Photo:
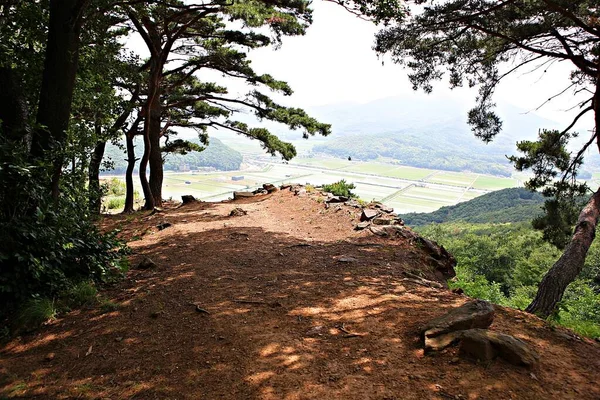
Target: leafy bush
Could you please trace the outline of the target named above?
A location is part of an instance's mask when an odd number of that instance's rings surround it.
[[[110,210],[119,209],[124,207],[125,203],[125,198],[123,197],[111,197],[113,198],[109,198],[106,204],[106,207]]]
[[[116,178],[112,178],[105,184],[106,188],[106,194],[109,196],[124,196],[126,193],[126,184],[123,180]]]
[[[45,298],[36,298],[28,301],[23,305],[19,311],[18,317],[17,319],[20,326],[28,328],[35,328],[47,321],[56,318],[58,311],[53,300]]]
[[[111,312],[116,311],[120,308],[120,305],[109,300],[105,300],[107,299],[101,301],[100,305],[100,309],[102,313],[107,313]]]
[[[1,317],[14,311],[32,298],[53,298],[72,287],[74,282],[88,281],[103,282],[120,273],[119,264],[126,251],[125,247],[116,237],[116,233],[102,234],[94,224],[87,205],[88,194],[82,185],[75,185],[75,179],[67,176],[62,180],[61,195],[57,200],[53,199],[48,190],[48,184],[51,180],[49,164],[32,164],[28,162],[28,155],[24,146],[17,146],[4,140],[0,133],[0,214],[0,302],[3,306],[0,310]]]
[[[419,228],[419,232],[445,246],[456,258],[458,262],[456,269],[457,276],[448,283],[451,288],[461,287],[470,297],[485,299],[494,303],[523,310],[530,304],[536,293],[538,284],[543,276],[561,254],[556,249],[542,240],[542,234],[523,224],[486,224],[442,223]],[[594,280],[598,275],[598,260],[600,260],[600,243],[593,243],[580,278],[568,287],[556,313],[551,317],[553,322],[572,329],[581,335],[592,337],[600,337],[600,295],[597,284]]]
[[[71,288],[62,296],[69,307],[70,308],[75,308],[93,304],[97,301],[97,290],[93,284],[89,282],[80,282]]]
[[[348,183],[343,179],[339,181],[332,184],[326,184],[322,186],[323,191],[331,193],[336,196],[342,196],[350,198],[354,198],[358,196],[351,192],[352,189],[355,189],[355,185],[352,183]]]

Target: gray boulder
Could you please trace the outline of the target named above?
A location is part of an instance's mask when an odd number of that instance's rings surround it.
[[[360,221],[369,221],[375,218],[381,214],[377,210],[365,208],[366,209],[363,209],[361,214]]]
[[[533,350],[523,341],[512,336],[492,331],[481,329],[472,329],[462,332],[460,351],[463,355],[483,361],[490,361],[495,358],[499,357],[512,364],[521,366],[532,367],[537,363],[539,358],[537,353]]]
[[[479,300],[474,300],[454,309],[447,313],[430,321],[421,330],[421,337],[424,343],[426,350],[439,350],[439,346],[437,343],[441,340],[434,338],[454,332],[477,328],[486,328],[490,326],[493,321],[495,313],[493,305],[487,301]]]

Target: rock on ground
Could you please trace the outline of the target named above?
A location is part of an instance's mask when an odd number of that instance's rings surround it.
[[[483,329],[471,329],[462,332],[460,352],[463,354],[482,361],[490,361],[496,357],[499,357],[514,365],[520,365],[530,367],[535,365],[539,358],[536,352],[531,349],[525,342],[512,336],[505,334]]]
[[[493,321],[495,312],[492,304],[486,301],[480,300],[474,300],[454,309],[447,313],[439,317],[432,320],[421,329],[421,337],[424,343],[426,350],[439,350],[440,344],[440,339],[435,339],[436,337],[458,331],[476,328],[486,328],[490,326]]]

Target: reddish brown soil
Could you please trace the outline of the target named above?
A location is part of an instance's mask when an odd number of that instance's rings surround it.
[[[456,358],[456,348],[425,356],[417,339],[418,326],[467,300],[464,296],[403,281],[402,271],[407,270],[434,278],[420,250],[409,243],[378,238],[368,232],[352,231],[359,210],[328,208],[314,198],[299,198],[286,191],[255,200],[216,204],[194,204],[152,215],[106,217],[106,226],[120,226],[133,251],[132,266],[148,255],[160,267],[145,271],[132,270],[125,281],[101,294],[119,304],[119,310],[103,314],[99,307],[70,313],[30,335],[15,339],[0,349],[0,398],[87,399],[493,399],[600,399],[597,375],[600,368],[600,345],[561,329],[554,329],[534,316],[501,307],[491,328],[523,339],[540,354],[540,363],[532,371],[497,360],[488,365]],[[249,211],[246,216],[228,217],[234,206]],[[165,221],[174,224],[161,232],[153,227]],[[355,258],[353,262],[339,262],[341,256]],[[196,305],[211,313],[196,312]]]

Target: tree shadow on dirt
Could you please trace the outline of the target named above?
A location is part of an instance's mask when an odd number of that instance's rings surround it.
[[[444,398],[461,395],[465,398],[537,398],[557,392],[571,398],[575,386],[596,380],[589,372],[589,364],[598,360],[599,348],[581,344],[564,344],[560,349],[561,360],[542,358],[542,366],[533,379],[528,371],[497,361],[488,366],[456,359],[456,349],[432,355],[424,355],[417,337],[419,325],[465,301],[464,297],[404,280],[402,270],[419,265],[420,250],[368,239],[356,243],[316,241],[302,242],[295,237],[254,227],[226,228],[197,232],[181,232],[135,248],[134,262],[149,256],[159,267],[145,271],[131,271],[127,280],[103,294],[119,305],[116,311],[104,313],[98,308],[74,312],[33,334],[11,342],[0,352],[0,394],[10,398],[215,399],[404,399]],[[511,327],[508,321],[500,320],[496,325],[536,337],[541,333],[533,326]],[[570,380],[558,379],[550,370],[568,368]],[[424,276],[431,277],[435,273],[422,262]],[[599,396],[598,388],[578,398]],[[170,219],[183,224],[184,217]]]

